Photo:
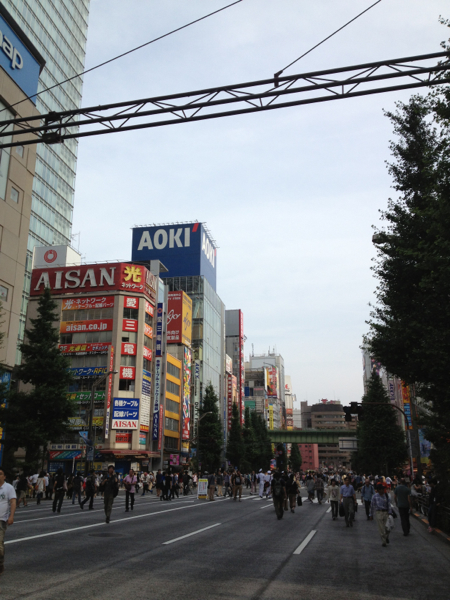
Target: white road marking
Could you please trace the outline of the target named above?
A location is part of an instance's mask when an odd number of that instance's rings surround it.
[[[312,530],[304,540],[298,547],[294,552],[293,554],[299,555],[304,549],[314,536],[316,534],[316,530]]]
[[[272,506],[273,508],[273,504],[268,504],[262,507],[259,508],[262,509]]]
[[[331,511],[331,507],[327,509],[329,510],[325,511],[328,513],[332,512]]]
[[[73,528],[35,535],[4,542],[6,544],[10,544],[17,543],[34,539],[42,538],[66,533],[100,526],[106,526],[107,524],[103,522],[97,523]],[[211,503],[198,503],[188,507],[182,507],[163,510],[156,512],[148,513],[141,515],[137,515],[120,519],[116,519],[109,524],[108,527],[120,522],[143,518],[147,517],[156,516],[167,513],[196,507],[209,505]]]
[[[206,527],[177,538],[168,541],[163,543],[163,545],[167,545],[181,540],[198,534],[205,531],[218,526],[222,524],[220,523],[216,523],[216,524]]]

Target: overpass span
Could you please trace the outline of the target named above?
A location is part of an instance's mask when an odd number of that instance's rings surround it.
[[[339,438],[351,438],[356,439],[356,431],[345,429],[332,429],[334,430],[316,429],[288,430],[282,430],[278,429],[268,431],[272,443],[304,443],[308,444],[312,443],[325,444],[335,444],[339,443]]]

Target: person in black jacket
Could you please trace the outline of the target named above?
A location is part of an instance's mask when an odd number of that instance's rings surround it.
[[[53,492],[54,490],[53,510],[54,514],[56,512],[60,513],[66,489],[66,480],[61,467],[57,471],[54,481],[54,485]]]
[[[104,507],[106,518],[106,523],[109,523],[114,499],[118,495],[119,487],[118,478],[114,470],[114,465],[109,465],[107,474],[100,485],[100,488],[104,495]]]

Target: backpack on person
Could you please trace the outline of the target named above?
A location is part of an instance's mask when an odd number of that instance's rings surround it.
[[[283,492],[283,487],[282,483],[280,479],[275,479],[273,482],[273,495],[278,498],[279,497],[281,497]]]

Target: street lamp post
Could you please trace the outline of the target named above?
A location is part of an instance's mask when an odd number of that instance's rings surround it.
[[[90,449],[86,451],[86,470],[88,471],[92,468],[92,464],[94,459],[95,451],[95,441],[92,437],[93,429],[93,422],[94,406],[95,392],[100,384],[106,380],[108,376],[118,373],[117,369],[106,373],[102,375],[93,382],[91,393],[90,404],[89,420],[88,427],[88,437],[87,444]],[[92,455],[92,459],[88,459],[88,452]]]

